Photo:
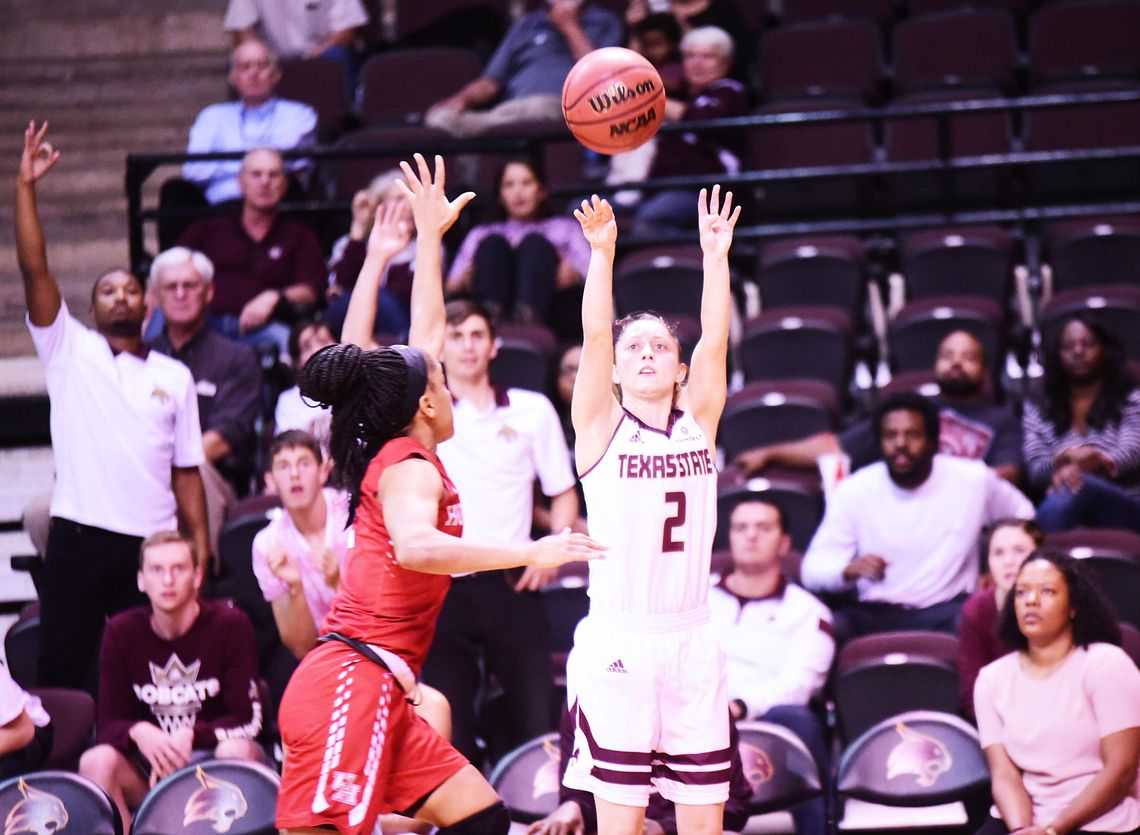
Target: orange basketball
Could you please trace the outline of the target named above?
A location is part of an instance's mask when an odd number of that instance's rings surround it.
[[[606,47],[589,52],[577,62],[566,77],[562,93],[562,109],[566,123],[577,140],[587,148],[605,154],[614,154],[640,146],[654,135],[662,122],[665,110],[665,92],[659,73],[646,58],[631,50],[619,47]]]

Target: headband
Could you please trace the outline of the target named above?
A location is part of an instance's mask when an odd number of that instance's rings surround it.
[[[424,353],[420,350],[403,344],[389,346],[404,360],[407,371],[407,381],[401,415],[401,426],[407,426],[415,416],[419,408],[419,401],[427,386],[428,371]]]

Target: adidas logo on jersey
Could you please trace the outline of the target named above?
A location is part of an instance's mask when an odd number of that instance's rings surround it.
[[[611,663],[607,668],[608,672],[625,674],[629,671],[625,667],[620,658]]]
[[[640,433],[639,428],[629,437],[629,443],[644,443]]]

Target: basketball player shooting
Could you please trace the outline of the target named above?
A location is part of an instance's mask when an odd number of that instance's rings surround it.
[[[704,270],[701,310],[702,335],[693,353],[690,371],[681,361],[679,342],[668,323],[656,314],[639,312],[613,325],[612,284],[617,228],[611,205],[596,195],[574,212],[592,249],[582,305],[584,341],[572,405],[577,461],[584,489],[591,535],[609,547],[608,560],[590,565],[590,612],[578,627],[568,665],[568,698],[575,724],[574,749],[564,777],[565,785],[595,794],[601,835],[640,835],[651,786],[676,804],[678,828],[682,835],[720,834],[729,785],[729,718],[721,650],[710,624],[706,604],[716,512],[715,435],[727,395],[726,365],[731,303],[728,255],[740,209],[717,186],[699,195],[699,228]]]

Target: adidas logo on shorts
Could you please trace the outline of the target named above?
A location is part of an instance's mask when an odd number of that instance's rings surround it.
[[[607,667],[608,672],[625,674],[629,671],[625,667],[620,658]]]

